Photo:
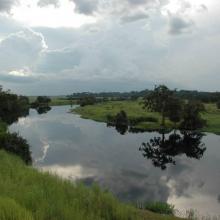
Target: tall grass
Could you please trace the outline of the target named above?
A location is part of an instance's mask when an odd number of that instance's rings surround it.
[[[152,220],[160,220],[164,219],[171,220],[178,219],[170,216],[163,216],[146,211],[139,210],[130,205],[120,203],[111,193],[100,191],[99,187],[95,186],[88,188],[80,184],[75,184],[75,185],[68,181],[60,179],[47,173],[42,173],[32,168],[27,166],[19,159],[15,155],[10,155],[4,151],[0,151],[0,219],[3,220],[83,220],[139,220],[143,219]]]

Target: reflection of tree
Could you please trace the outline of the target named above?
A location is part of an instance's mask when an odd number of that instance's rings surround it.
[[[122,135],[124,135],[128,130],[128,125],[115,125],[115,127],[117,131],[118,132]]]
[[[175,161],[174,157],[179,155],[184,154],[188,157],[198,159],[202,158],[203,155],[206,149],[201,141],[203,134],[198,132],[192,131],[185,131],[180,134],[176,134],[175,132],[172,134],[166,139],[165,135],[163,132],[162,137],[156,137],[152,138],[149,142],[145,143],[144,142],[140,148],[140,151],[142,151],[144,157],[151,159],[154,165],[154,166],[159,167],[162,169],[166,169],[166,165],[170,163],[175,165]]]
[[[40,114],[44,114],[50,111],[51,109],[51,107],[47,106],[43,106],[45,107],[39,107],[36,109],[39,115]]]

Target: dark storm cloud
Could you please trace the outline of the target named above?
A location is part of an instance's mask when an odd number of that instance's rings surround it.
[[[178,15],[170,15],[169,26],[169,33],[174,35],[183,34],[181,33],[186,33],[190,32],[193,25],[193,21],[184,19],[184,18]]]
[[[99,1],[97,0],[70,0],[73,1],[75,4],[75,8],[76,6],[75,10],[79,13],[89,15],[91,15],[98,10],[98,5]]]
[[[0,0],[0,12],[10,12],[11,8],[19,2],[16,0]]]

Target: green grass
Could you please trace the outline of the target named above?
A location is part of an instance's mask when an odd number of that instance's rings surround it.
[[[173,215],[174,213],[174,206],[166,203],[160,202],[149,202],[145,204],[145,207],[146,209],[151,211],[154,212],[158,213],[163,214]]]
[[[82,118],[95,120],[101,122],[107,122],[107,116],[109,115],[114,116],[123,109],[127,114],[129,119],[133,118],[146,117],[152,117],[156,118],[159,122],[140,122],[133,127],[137,128],[149,130],[156,130],[160,128],[161,116],[157,113],[148,111],[143,109],[143,105],[141,105],[140,101],[108,101],[110,102],[101,103],[94,105],[87,106],[83,107],[79,107],[73,110],[74,113],[80,114]],[[207,122],[207,126],[202,131],[215,133],[220,135],[220,110],[217,109],[215,104],[206,104],[206,112],[201,115]],[[166,128],[172,128],[175,126],[168,120],[166,120]]]
[[[58,106],[67,105],[71,105],[71,101],[66,99],[54,98],[52,98],[50,104],[50,106]],[[73,100],[72,104],[76,103],[74,101]]]
[[[3,151],[0,151],[0,219],[3,220],[143,220],[177,220],[178,218],[172,216],[156,214],[151,212],[137,209],[131,205],[121,203],[114,197],[110,193],[101,191],[99,187],[95,186],[88,188],[81,184],[74,184],[69,181],[64,180],[46,173],[42,173],[31,167],[26,166],[20,159]]]

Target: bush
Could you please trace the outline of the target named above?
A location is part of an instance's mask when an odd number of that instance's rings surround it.
[[[93,96],[84,96],[86,97],[81,97],[78,101],[77,103],[82,107],[86,106],[87,105],[94,105],[97,101],[95,97]]]
[[[145,209],[149,210],[153,212],[161,214],[174,215],[174,206],[163,202],[149,202],[145,205]]]
[[[199,102],[195,101],[191,101],[186,104],[185,103],[183,114],[183,120],[181,123],[180,128],[183,130],[195,130],[203,128],[206,124],[206,121],[203,119],[202,118],[200,113],[206,110],[203,104]]]
[[[18,135],[17,133],[11,133],[13,134],[7,133],[1,133],[0,136],[0,149],[3,149],[18,156],[27,164],[31,164],[32,160],[30,151],[30,147],[26,140]]]
[[[217,108],[220,109],[220,99],[216,104]]]

